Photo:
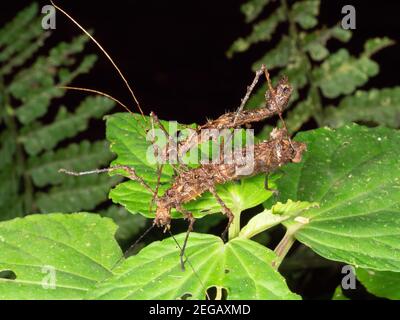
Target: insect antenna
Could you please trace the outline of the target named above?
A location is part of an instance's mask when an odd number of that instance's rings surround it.
[[[234,123],[233,126],[234,126],[240,113],[241,113],[250,97],[251,94],[258,82],[260,77],[266,70],[266,67],[263,63],[258,71],[256,71],[256,74],[251,85],[247,87],[247,91],[244,98],[241,101],[241,103],[238,109],[237,110],[236,115],[234,119]]]
[[[152,207],[158,195],[159,187],[160,185],[162,172],[163,168],[163,164],[160,164],[158,160],[159,160],[159,152],[158,147],[155,142],[155,131],[154,120],[155,116],[152,112],[150,114],[150,118],[153,136],[152,134],[152,141],[151,141],[156,158],[157,170],[157,181],[154,193],[149,205],[149,211],[152,212]]]
[[[138,108],[142,116],[144,121],[147,122],[142,109],[139,102],[127,80],[120,69],[109,54],[92,35],[83,27],[70,15],[64,10],[60,7],[55,4],[53,0],[50,0],[51,4],[62,13],[69,19],[87,35],[97,46],[111,63],[115,69],[118,73],[120,77],[123,81],[128,89]]]
[[[155,226],[155,224],[152,224],[134,243],[127,248],[123,254],[119,259],[113,266],[112,269],[120,263],[123,259],[128,257],[129,252],[133,251],[140,242]]]
[[[134,117],[138,116],[137,115],[129,109],[126,105],[116,98],[104,92],[94,89],[86,88],[82,87],[68,86],[57,86],[58,88],[66,90],[79,91],[93,93],[98,95],[103,96],[115,102],[121,106]],[[138,120],[138,122],[144,131],[145,127]]]
[[[171,237],[180,250],[185,259],[185,260],[189,265],[194,274],[198,279],[206,295],[207,300],[211,300],[208,294],[205,286],[201,278],[194,268],[190,261],[186,255],[183,247],[181,247],[179,243],[176,239],[174,235],[172,233],[170,229],[168,229],[168,231]]]

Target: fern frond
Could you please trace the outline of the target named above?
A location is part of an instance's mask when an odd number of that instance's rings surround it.
[[[63,212],[76,212],[80,210],[93,210],[98,204],[107,200],[110,189],[118,183],[121,179],[120,177],[116,176],[111,177],[107,175],[94,175],[90,176],[82,177],[78,179],[70,177],[63,185],[51,188],[48,192],[38,192],[35,196],[37,200],[37,205],[41,212],[54,212],[63,207]]]

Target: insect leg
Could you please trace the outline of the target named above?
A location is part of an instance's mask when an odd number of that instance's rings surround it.
[[[209,190],[213,195],[221,206],[222,208],[223,213],[228,217],[228,223],[226,227],[221,236],[223,240],[226,240],[226,235],[233,220],[234,216],[234,215],[230,209],[228,208],[224,202],[219,196],[216,191],[216,189],[214,185],[210,186]]]
[[[278,195],[279,191],[278,190],[269,188],[268,182],[269,178],[269,173],[266,173],[265,176],[264,182],[264,186],[265,190],[272,192],[274,195]]]
[[[119,165],[117,166],[113,166],[108,168],[98,169],[87,171],[78,172],[66,170],[67,169],[59,169],[59,173],[64,173],[68,175],[76,176],[80,176],[92,174],[96,174],[115,171],[116,170],[123,170],[127,173],[127,177],[132,180],[134,180],[138,182],[147,190],[152,194],[153,194],[154,196],[155,192],[141,177],[137,175],[135,169],[132,168],[128,166],[123,165]]]
[[[257,71],[252,83],[251,84],[251,85],[247,87],[247,91],[244,97],[241,101],[241,103],[236,113],[236,117],[235,115],[233,126],[234,126],[239,115],[242,111],[245,105],[249,99],[252,92],[257,84],[260,77],[266,70],[266,68],[264,64],[262,64],[260,69]]]
[[[160,184],[161,174],[162,174],[163,164],[156,161],[157,165],[157,182],[156,184],[155,191],[149,204],[149,212],[152,212],[152,207],[154,203],[156,197],[157,197]],[[153,132],[152,140],[151,141],[154,151],[155,155],[156,153],[156,156],[157,160],[159,155],[158,152],[158,148],[155,143],[154,120],[154,118],[153,113],[150,114],[151,118],[151,124]]]
[[[189,225],[187,231],[182,248],[181,247],[180,257],[181,267],[183,271],[185,270],[184,263],[185,252],[185,248],[186,248],[190,232],[193,231],[193,227],[195,220],[192,213],[188,211],[182,207],[181,206],[177,206],[177,210],[185,215],[189,222]]]

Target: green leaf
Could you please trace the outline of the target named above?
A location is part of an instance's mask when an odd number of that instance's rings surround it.
[[[109,150],[109,146],[107,142],[103,141],[96,142],[92,144],[88,141],[83,141],[79,144],[72,144],[65,148],[59,149],[56,152],[50,151],[38,157],[33,157],[29,159],[29,167],[28,172],[31,176],[36,186],[41,187],[50,184],[55,185],[72,178],[65,174],[61,174],[57,171],[62,168],[75,171],[86,171],[101,166],[106,165],[113,157]]]
[[[315,83],[320,87],[324,96],[331,98],[335,98],[342,94],[351,94],[356,88],[365,84],[369,78],[376,75],[379,71],[379,67],[377,63],[364,56],[357,59],[351,56],[346,49],[341,49],[337,52],[330,55],[328,59],[325,60],[319,68],[313,70],[313,75],[315,79]]]
[[[41,27],[41,18],[33,20],[28,27],[30,32],[21,32],[18,37],[15,38],[13,42],[8,44],[9,45],[3,49],[0,53],[0,62],[3,64],[17,54],[27,46],[29,45],[32,40],[40,36],[44,31]]]
[[[387,37],[382,37],[384,38],[376,38],[368,39],[364,45],[364,50],[363,55],[367,57],[370,57],[379,51],[385,48],[394,44],[395,44],[395,41]]]
[[[295,217],[299,215],[304,211],[309,209],[313,207],[317,207],[319,203],[300,202],[302,201],[293,202],[292,200],[288,200],[285,204],[279,202],[270,208],[272,209],[267,209],[262,212],[251,218],[247,225],[242,228],[239,234],[239,237],[250,238],[292,217]]]
[[[28,31],[27,26],[37,17],[38,11],[38,3],[32,3],[32,4],[19,12],[12,21],[5,25],[0,31],[0,48],[12,44],[15,38]]]
[[[319,13],[320,0],[306,0],[304,1],[299,1],[294,3],[291,14],[292,14],[293,18],[302,28],[307,29],[314,28],[318,23],[317,17]]]
[[[23,215],[23,199],[19,195],[19,183],[15,168],[10,164],[0,169],[0,221],[9,219]]]
[[[296,56],[291,59],[289,64],[287,65],[285,69],[280,72],[280,76],[286,75],[293,86],[297,90],[303,88],[308,82],[307,74],[310,72],[311,66],[309,62],[302,56]],[[292,99],[294,100],[297,98],[295,94],[292,94]]]
[[[324,119],[324,124],[334,127],[339,127],[347,123],[359,121],[370,122],[380,125],[384,125],[389,127],[396,128],[400,127],[400,87],[392,87],[394,88],[376,89],[372,89],[368,91],[356,91],[354,95],[345,97],[336,108],[330,107],[325,110]]]
[[[341,287],[339,285],[336,289],[332,298],[332,300],[350,300],[350,299],[346,297],[343,293],[343,291]]]
[[[35,215],[0,223],[0,271],[11,271],[16,275],[15,279],[0,278],[0,299],[80,299],[97,283],[104,280],[112,275],[112,268],[122,256],[121,250],[113,237],[116,227],[110,219],[100,217],[93,214],[82,213],[69,215],[61,214]],[[55,288],[43,286],[52,284],[48,282],[54,274]]]
[[[271,197],[273,193],[264,189],[265,175],[257,175],[257,176],[243,179],[237,182],[230,182],[217,186],[217,193],[225,203],[232,211],[234,213],[238,213],[261,204]],[[197,215],[201,216],[212,213],[221,212],[221,207],[212,194],[207,192],[200,198],[183,206]],[[272,190],[275,186],[275,180],[269,179],[269,186]]]
[[[148,300],[165,299],[179,299],[187,296],[191,299],[206,299],[205,289],[214,286],[227,288],[229,299],[298,299],[299,297],[288,289],[284,279],[271,265],[275,255],[272,251],[250,240],[237,238],[225,244],[217,236],[195,233],[191,233],[185,253],[196,272],[197,277],[187,262],[185,272],[180,269],[179,252],[174,241],[170,237],[160,242],[154,242],[140,251],[138,255],[129,258],[114,269],[115,275],[102,283],[94,290],[88,294],[88,298],[95,299],[144,299]],[[175,237],[181,244],[186,234],[181,234]]]
[[[385,271],[400,271],[400,160],[397,150],[400,140],[400,135],[398,131],[385,128],[369,128],[353,125],[334,130],[325,128],[301,133],[295,138],[306,143],[308,150],[304,155],[301,163],[296,165],[288,165],[283,168],[284,174],[277,182],[280,193],[279,200],[283,202],[289,199],[296,201],[312,201],[320,203],[320,208],[307,210],[303,215],[306,220],[303,224],[290,220],[283,223],[294,231],[299,228],[294,235],[297,239],[325,258],[361,267]]]
[[[312,32],[300,32],[299,38],[301,44],[302,50],[308,52],[313,60],[317,61],[321,61],[329,55],[329,51],[326,47],[329,40],[333,38],[336,38],[343,42],[347,42],[351,36],[351,31],[342,29],[341,26],[335,26],[330,28],[323,27],[322,29],[318,29]]]
[[[292,58],[296,51],[295,44],[292,38],[285,35],[280,41],[277,46],[270,50],[260,59],[255,62],[252,66],[252,70],[255,71],[259,70],[261,64],[265,64],[269,71],[279,67],[283,67],[287,65]]]
[[[50,73],[41,74],[44,70],[38,71],[38,74],[30,75],[36,78],[39,83],[31,83],[27,84],[21,81],[23,83],[15,82],[11,84],[11,90],[14,90],[14,96],[17,90],[25,90],[20,98],[24,103],[16,110],[16,114],[19,120],[24,124],[28,124],[46,113],[53,98],[62,96],[63,92],[64,91],[56,86],[64,86],[70,83],[74,78],[83,73],[87,73],[91,68],[96,60],[96,56],[86,56],[78,67],[72,72],[65,74],[65,69],[59,70],[59,76],[60,80],[58,84],[56,84]],[[39,66],[42,68],[41,64],[46,64],[46,61],[50,59],[40,61]],[[32,94],[25,95],[28,91]],[[40,87],[35,89],[35,86]],[[31,87],[24,87],[29,85]]]
[[[11,164],[12,162],[13,157],[16,151],[16,144],[10,131],[5,131],[0,134],[0,169],[2,169],[7,165]]]
[[[138,234],[144,227],[146,223],[146,219],[139,215],[133,215],[124,209],[123,207],[112,205],[107,209],[101,212],[100,211],[101,216],[111,218],[118,225],[118,229],[115,235],[116,239],[120,242],[125,242],[130,240],[134,236]]]
[[[285,121],[289,132],[295,132],[299,130],[304,123],[305,123],[317,113],[318,109],[318,103],[315,99],[315,94],[314,96],[311,91],[309,95],[306,99],[299,102],[287,113]]]
[[[329,50],[324,46],[321,44],[317,44],[319,43],[315,44],[314,44],[309,47],[309,52],[312,59],[316,61],[321,61],[326,58],[329,54]]]
[[[36,39],[26,47],[22,48],[18,54],[14,55],[9,61],[0,68],[0,76],[4,77],[12,72],[16,68],[22,66],[26,62],[43,46],[46,39],[50,36],[50,32],[45,32],[44,33],[42,29],[41,32],[37,39]]]
[[[346,30],[341,27],[339,25],[332,28],[332,36],[342,42],[347,42],[351,39],[352,35],[352,33],[350,30]]]
[[[400,272],[394,272],[370,270],[358,268],[356,271],[357,278],[366,288],[369,292],[377,296],[390,299],[399,300],[400,298]]]
[[[115,104],[109,99],[97,96],[95,97],[87,97],[80,105],[73,114],[69,113],[64,107],[60,108],[54,121],[47,125],[41,125],[37,124],[29,128],[27,127],[22,130],[22,134],[19,138],[19,141],[23,143],[26,151],[31,155],[35,155],[44,150],[50,150],[56,146],[62,140],[72,137],[88,128],[89,120],[93,118],[100,118],[108,111],[112,109]]]
[[[116,183],[120,181],[120,177],[110,177],[106,175],[90,175],[92,176],[78,177],[72,177],[60,186],[51,188],[47,193],[40,192],[36,194],[36,202],[41,212],[54,212],[56,208],[66,212],[75,212],[81,209],[86,210],[94,209],[97,205],[107,200],[107,195],[109,191]]]
[[[265,6],[271,1],[269,0],[249,0],[240,7],[241,12],[245,15],[245,19],[247,23],[254,21],[259,15],[262,11]]]
[[[280,22],[285,20],[284,8],[280,7],[270,14],[268,18],[261,21],[253,25],[252,32],[248,36],[244,38],[240,38],[235,41],[227,51],[227,56],[232,57],[234,53],[242,52],[246,51],[250,46],[261,41],[270,40],[272,36]]]

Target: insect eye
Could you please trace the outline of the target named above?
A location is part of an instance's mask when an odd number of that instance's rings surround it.
[[[290,91],[290,87],[286,86],[285,85],[282,89],[282,93],[285,94],[286,94],[290,93],[291,89]]]

